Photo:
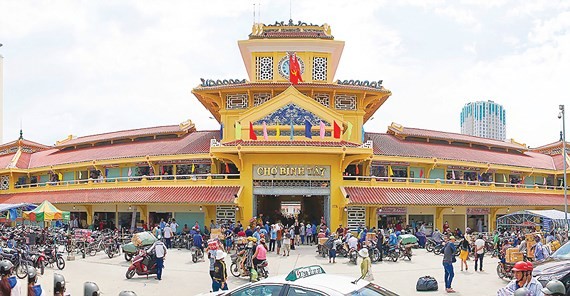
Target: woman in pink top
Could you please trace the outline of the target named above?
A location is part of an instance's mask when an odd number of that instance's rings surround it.
[[[257,269],[257,265],[261,263],[266,260],[267,248],[264,237],[260,240],[260,244],[257,245],[255,252],[253,256],[253,264],[255,269]]]

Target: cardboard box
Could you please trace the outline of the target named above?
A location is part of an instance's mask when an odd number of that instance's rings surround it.
[[[211,229],[210,236],[211,239],[213,239],[217,238],[221,240],[222,240],[224,239],[224,235],[221,233],[221,229],[217,228],[219,229]]]
[[[376,233],[367,233],[366,238],[367,241],[375,241],[376,239]]]
[[[329,239],[327,238],[318,238],[318,244],[320,245],[324,245],[324,243]]]
[[[522,252],[514,252],[512,253],[511,254],[510,261],[506,261],[508,262],[511,263],[514,263],[525,260]]]

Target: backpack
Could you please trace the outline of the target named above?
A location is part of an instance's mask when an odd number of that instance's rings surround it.
[[[419,278],[416,285],[416,290],[419,291],[437,291],[438,289],[438,284],[436,279],[430,276],[425,276]]]

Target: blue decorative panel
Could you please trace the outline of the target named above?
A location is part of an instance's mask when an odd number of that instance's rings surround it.
[[[319,126],[321,120],[327,127],[331,125],[330,123],[322,119],[313,113],[304,109],[299,106],[295,104],[289,104],[269,114],[263,118],[255,122],[254,121],[254,125],[262,125],[265,120],[267,125],[290,125],[292,120],[294,125],[304,125],[306,119],[314,126]]]

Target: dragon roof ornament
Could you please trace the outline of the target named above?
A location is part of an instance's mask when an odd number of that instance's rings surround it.
[[[200,86],[203,87],[210,87],[223,85],[227,85],[244,84],[247,82],[246,79],[241,79],[243,80],[237,79],[227,79],[221,80],[219,79],[217,80],[200,78],[201,82]]]
[[[250,39],[275,38],[306,38],[329,39],[335,39],[331,34],[331,27],[327,24],[320,25],[299,21],[295,24],[291,18],[287,23],[283,21],[272,24],[255,23],[252,28],[252,32],[249,36]]]
[[[363,80],[365,81],[355,80],[337,80],[336,84],[340,85],[344,85],[359,86],[372,88],[379,89],[383,89],[382,84],[383,80],[373,81]]]

